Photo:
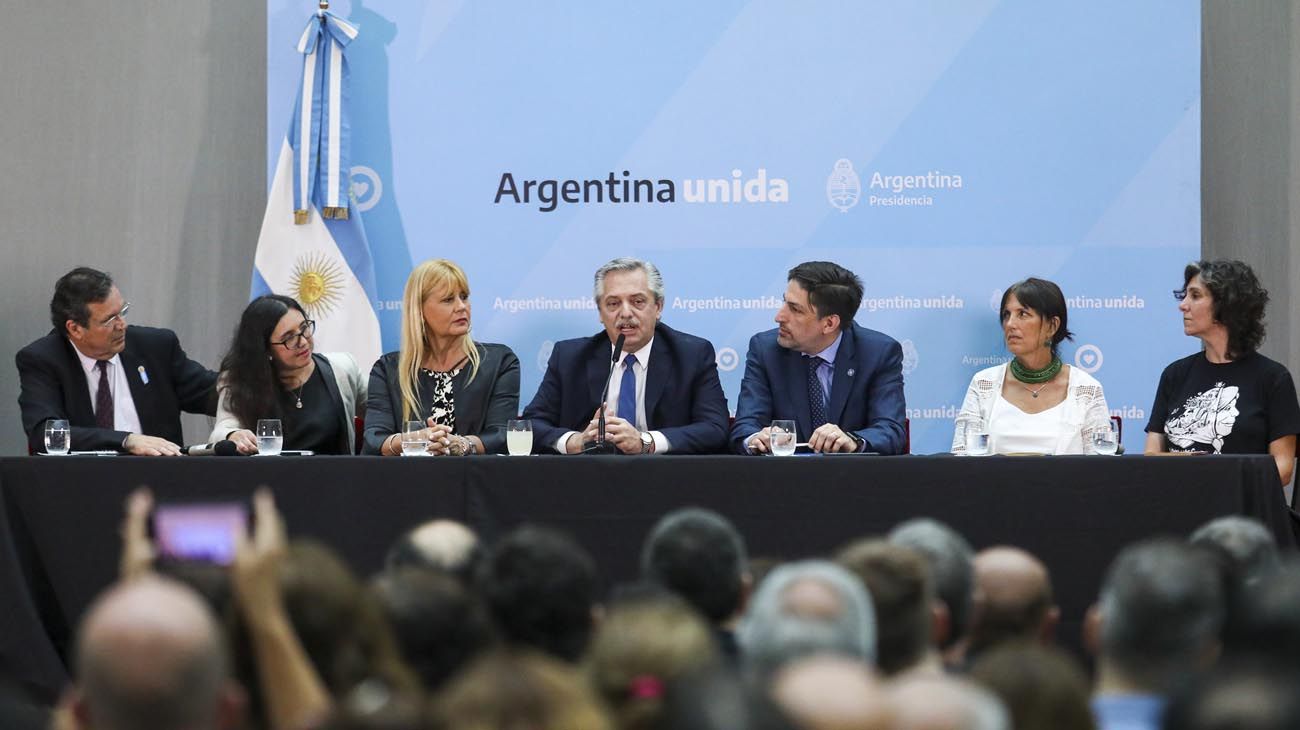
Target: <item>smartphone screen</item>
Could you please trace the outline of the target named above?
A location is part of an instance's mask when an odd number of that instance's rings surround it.
[[[247,529],[248,519],[247,507],[242,502],[218,503],[161,504],[155,507],[153,518],[153,531],[160,557],[166,559],[209,562],[224,565],[230,564],[235,556],[236,534]]]

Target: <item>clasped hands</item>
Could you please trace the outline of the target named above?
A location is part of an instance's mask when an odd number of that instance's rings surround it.
[[[419,432],[421,440],[427,440],[429,444],[427,453],[437,456],[447,455],[458,456],[465,454],[466,446],[466,439],[453,433],[451,428],[443,424],[434,423],[434,419],[431,417],[426,420],[427,427]]]
[[[844,453],[855,452],[858,448],[858,442],[836,424],[827,423],[815,429],[808,439],[808,448],[814,452],[821,453]],[[765,454],[771,452],[770,441],[771,426],[768,426],[755,433],[748,441],[748,447],[754,454]]]
[[[641,432],[631,421],[615,416],[606,416],[605,421],[605,440],[624,454],[642,454]],[[567,454],[574,454],[582,452],[584,444],[596,441],[599,433],[599,408],[583,431],[572,433],[565,444]]]

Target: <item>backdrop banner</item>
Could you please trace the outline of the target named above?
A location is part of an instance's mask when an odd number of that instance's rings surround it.
[[[1160,370],[1200,344],[1184,336],[1171,291],[1182,286],[1182,269],[1200,250],[1200,4],[1184,2],[1037,3],[1029,0],[917,2],[750,1],[607,3],[355,0],[333,2],[330,10],[360,29],[346,53],[351,75],[351,194],[369,237],[384,350],[397,349],[401,291],[414,262],[444,256],[466,268],[472,287],[474,337],[511,346],[522,360],[522,403],[532,399],[554,341],[598,331],[591,276],[598,264],[622,254],[653,260],[665,275],[665,322],[711,340],[733,413],[749,337],[772,325],[790,267],[804,260],[834,260],[861,275],[867,291],[857,321],[901,341],[913,452],[947,451],[957,410],[973,372],[1007,360],[996,311],[1003,289],[1028,275],[1053,279],[1065,290],[1075,340],[1062,348],[1062,358],[1102,381],[1112,413],[1124,417],[1124,445],[1139,451]],[[268,4],[268,181],[274,172],[303,64],[296,47],[311,2],[272,0]]]

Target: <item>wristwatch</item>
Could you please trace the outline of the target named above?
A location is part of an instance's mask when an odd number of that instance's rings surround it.
[[[654,444],[653,438],[649,432],[640,432],[641,448],[641,453],[644,454],[650,453]]]

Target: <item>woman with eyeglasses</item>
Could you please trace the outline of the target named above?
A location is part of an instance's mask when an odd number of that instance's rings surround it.
[[[517,356],[506,345],[476,342],[471,336],[470,290],[465,272],[452,261],[439,259],[422,262],[410,274],[404,290],[400,351],[384,354],[371,369],[363,453],[391,456],[401,455],[403,425],[414,420],[424,424],[418,440],[427,441],[429,454],[456,456],[506,452],[506,422],[518,415],[520,368]]]
[[[245,308],[228,351],[223,360],[218,385],[218,419],[209,440],[230,439],[243,454],[258,453],[257,440],[252,429],[261,418],[281,420],[284,450],[300,450],[323,454],[351,454],[355,451],[354,417],[364,411],[367,396],[366,384],[353,357],[347,353],[316,354],[313,350],[314,323],[295,299],[279,295],[267,295],[256,298]]]
[[[1163,370],[1147,427],[1146,454],[1164,452],[1268,454],[1275,458],[1282,484],[1290,483],[1294,467],[1297,434],[1300,430],[1300,406],[1292,377],[1285,366],[1256,352],[1265,337],[1264,316],[1269,297],[1248,265],[1236,260],[1205,260],[1189,264],[1184,271],[1185,286],[1175,292],[1185,334],[1202,340],[1202,351],[1171,363]]]

